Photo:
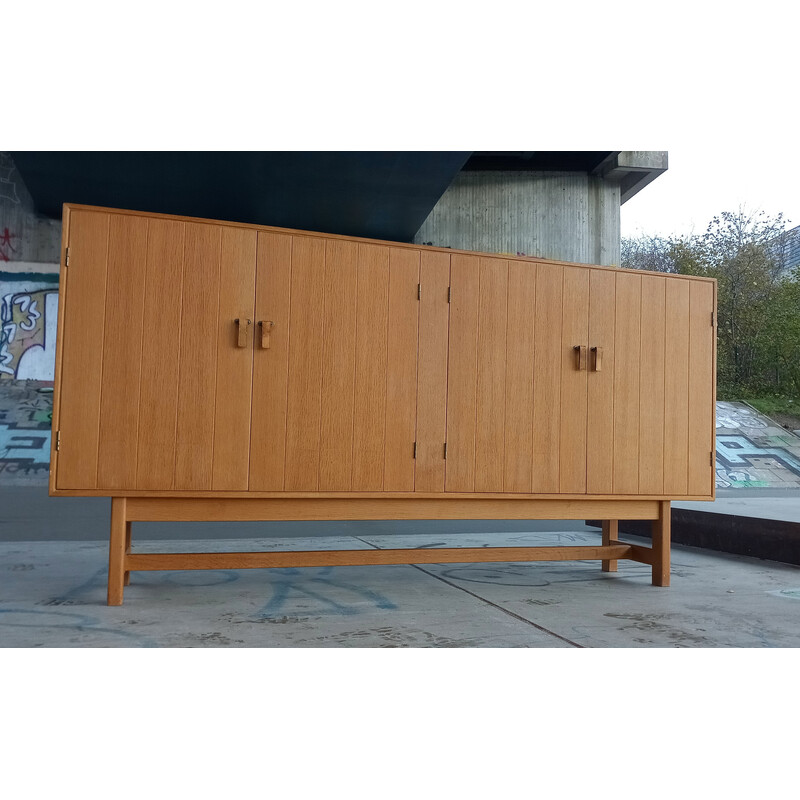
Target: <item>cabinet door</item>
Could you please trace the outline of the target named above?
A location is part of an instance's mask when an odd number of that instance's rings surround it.
[[[713,364],[714,342],[711,317],[714,306],[714,287],[709,282],[647,274],[618,273],[616,277],[615,320],[613,352],[613,493],[674,496],[691,495],[709,496],[713,490]],[[599,469],[596,474],[590,469],[590,485],[596,480],[599,492],[608,489]]]
[[[64,334],[61,385],[59,394],[61,443],[57,469],[57,489],[123,489],[181,490],[247,489],[251,348],[238,348],[234,318],[252,319],[255,266],[255,232],[242,229],[127,214],[71,211],[69,227],[70,262],[63,291]]]
[[[456,492],[487,492],[582,493],[586,491],[587,361],[589,271],[579,268],[512,262],[503,259],[453,254],[452,258],[448,380],[446,490]]]
[[[258,246],[257,321],[269,325],[268,335],[257,332],[254,368],[250,489],[254,491],[413,491],[415,476],[414,447],[416,427],[419,251],[338,239],[261,232]]]

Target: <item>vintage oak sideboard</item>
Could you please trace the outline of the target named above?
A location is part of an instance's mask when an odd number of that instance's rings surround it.
[[[50,494],[112,497],[108,603],[119,605],[131,571],[336,565],[596,559],[610,572],[622,558],[651,565],[654,585],[669,585],[670,501],[714,499],[715,284],[712,280],[336,236],[293,230],[67,204],[64,209]],[[410,549],[356,551],[141,554],[131,551],[131,523],[144,520],[535,519],[604,519],[602,544],[589,546]],[[622,543],[617,538],[618,519],[653,520],[653,547]]]

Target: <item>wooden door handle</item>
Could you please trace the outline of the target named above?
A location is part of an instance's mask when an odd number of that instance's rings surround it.
[[[602,361],[603,347],[591,347],[591,350],[594,355],[594,362],[593,371],[601,371],[602,365]]]
[[[587,353],[587,347],[585,346],[575,345],[573,349],[576,355],[576,369],[580,371],[586,369]]]
[[[234,321],[237,326],[237,346],[241,348],[246,347],[247,343],[247,335],[252,321],[249,319],[244,320],[244,325],[238,317]]]
[[[261,329],[261,345],[262,349],[269,349],[270,345],[270,336],[271,330],[274,325],[274,321],[259,321],[259,325]]]

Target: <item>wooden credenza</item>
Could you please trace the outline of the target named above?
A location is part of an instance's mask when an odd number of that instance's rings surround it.
[[[611,571],[620,557],[652,564],[654,584],[669,584],[669,500],[714,498],[715,284],[712,280],[392,243],[257,226],[66,204],[64,214],[50,494],[112,496],[109,604],[119,604],[131,570],[597,558]],[[129,546],[132,520],[437,519],[604,519],[603,544],[595,547],[513,548],[256,553],[135,554]],[[616,535],[618,519],[653,519],[653,548],[620,543]]]

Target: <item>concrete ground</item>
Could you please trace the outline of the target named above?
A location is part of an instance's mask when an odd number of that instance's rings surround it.
[[[597,562],[466,564],[134,573],[122,607],[105,606],[107,546],[104,542],[48,542],[0,543],[0,647],[324,647],[613,648],[626,647],[781,648],[800,647],[800,568],[679,546],[673,549],[672,587],[651,587],[649,567],[621,560],[618,573],[602,573]],[[578,524],[570,531],[361,535],[203,541],[202,549],[302,549],[561,544],[597,543],[599,533]],[[185,540],[136,544],[138,551],[201,549]]]
[[[713,647],[784,648],[800,646],[800,567],[680,546],[673,547],[672,587],[651,587],[649,567],[621,560],[618,574],[601,573],[598,562],[522,563],[134,573],[122,607],[105,606],[110,505],[108,498],[50,498],[47,493],[50,397],[35,386],[12,385],[0,400],[0,647],[422,647],[523,648]],[[528,545],[600,543],[600,532],[579,522],[382,521],[325,523],[134,523],[134,551],[318,549]],[[765,436],[783,436],[787,441],[756,439],[760,423],[746,408],[727,407],[718,452],[718,497],[715,503],[675,503],[703,511],[800,521],[800,492],[794,486],[796,445],[788,435],[759,428]],[[763,478],[771,486],[754,489],[746,486]]]

